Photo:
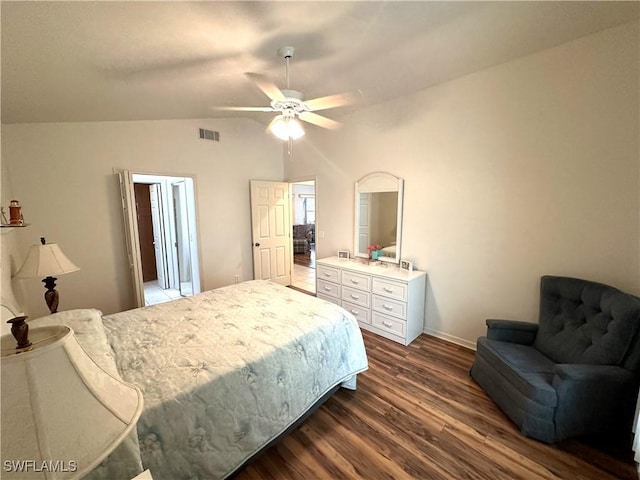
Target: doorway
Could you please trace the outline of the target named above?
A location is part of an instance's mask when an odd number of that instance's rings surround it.
[[[128,172],[118,172],[120,177],[128,247],[134,283],[134,292],[137,306],[152,305],[195,294],[200,292],[200,281],[195,210],[195,187],[193,178]]]
[[[316,262],[316,197],[315,180],[307,180],[305,181],[291,182],[291,204],[293,261],[292,286],[310,293],[316,294],[316,275],[315,270]]]

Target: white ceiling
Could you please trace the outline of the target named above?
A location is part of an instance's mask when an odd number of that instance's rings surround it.
[[[252,72],[264,74],[284,89],[285,62],[275,53],[280,46],[292,45],[297,49],[291,63],[291,87],[303,92],[307,99],[356,89],[362,93],[361,106],[400,96],[639,18],[640,2],[438,2],[434,1],[284,2],[231,2],[213,1],[191,2],[87,2],[2,1],[1,8],[2,123],[201,118],[245,115],[266,122],[272,117],[265,113],[234,113],[215,111],[212,106],[268,106],[268,100],[243,73]],[[326,116],[336,118],[348,108],[323,111]]]

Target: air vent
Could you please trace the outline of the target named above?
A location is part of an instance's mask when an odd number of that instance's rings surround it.
[[[203,128],[199,129],[199,138],[219,142],[220,140],[220,136],[218,131],[207,130]]]

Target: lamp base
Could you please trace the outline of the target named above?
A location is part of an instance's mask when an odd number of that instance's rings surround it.
[[[11,324],[11,332],[17,342],[16,349],[19,352],[25,350],[29,350],[32,344],[28,338],[29,327],[26,322],[27,316],[19,316],[21,317],[16,317],[6,322]]]
[[[51,313],[57,313],[57,310],[59,302],[59,295],[55,287],[56,286],[55,282],[57,278],[49,276],[42,280],[47,290],[44,295],[45,301]]]

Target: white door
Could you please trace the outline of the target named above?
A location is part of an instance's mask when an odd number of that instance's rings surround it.
[[[192,294],[200,293],[200,274],[198,256],[198,249],[196,221],[195,190],[194,180],[189,177],[185,177],[182,185],[183,205],[183,215],[186,220],[186,229],[185,236],[188,242],[189,257],[188,262],[189,267],[190,287]]]
[[[251,181],[252,244],[253,248],[254,279],[268,279],[286,286],[291,285],[291,261],[290,257],[291,235],[290,212],[289,184],[283,182]]]
[[[178,263],[179,279],[179,288],[181,296],[189,296],[193,294],[191,259],[190,237],[188,224],[189,220],[186,202],[186,189],[184,180],[172,183],[176,234],[176,247]]]
[[[124,221],[125,234],[129,265],[131,272],[133,284],[135,307],[141,307],[145,305],[144,297],[142,269],[140,258],[139,235],[136,215],[134,185],[131,172],[127,171],[118,171],[117,173],[119,178]]]
[[[161,184],[151,184],[150,189],[151,211],[153,228],[154,246],[157,274],[157,281],[159,286],[164,289],[168,288],[168,284],[166,270],[166,254],[164,240],[164,232],[162,208],[161,195]]]

